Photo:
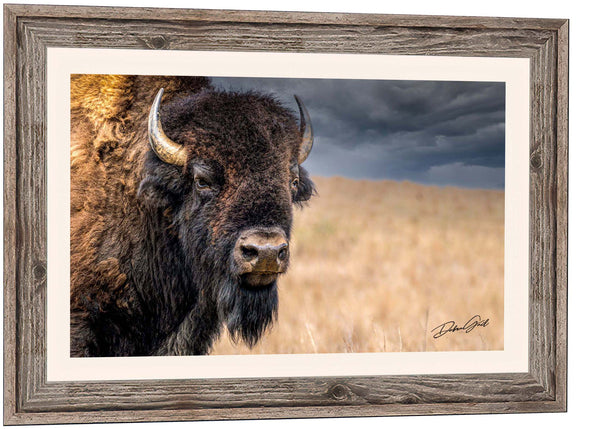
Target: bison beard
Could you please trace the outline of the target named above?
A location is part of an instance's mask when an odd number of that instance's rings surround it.
[[[239,286],[239,280],[230,278],[217,289],[217,302],[220,318],[224,320],[231,337],[236,340],[241,339],[252,348],[264,332],[271,324],[276,315],[278,300],[278,293],[276,285],[267,286],[257,290],[249,290]]]
[[[230,265],[218,263],[219,255],[224,258],[231,253],[232,242],[219,246],[213,246],[210,253],[204,254],[199,263],[206,268],[197,272],[205,273],[194,281],[202,286],[202,291],[209,291],[212,299],[208,300],[200,298],[194,308],[188,313],[188,317],[182,322],[176,334],[168,338],[160,347],[156,355],[206,354],[211,350],[207,345],[212,343],[219,334],[219,326],[214,326],[212,333],[209,328],[217,318],[225,324],[232,340],[237,341],[241,340],[250,347],[254,346],[266,330],[270,327],[277,316],[278,294],[276,282],[258,289],[249,289],[241,286],[242,282],[240,278],[231,274],[235,270]]]
[[[306,108],[298,98],[300,128],[293,113],[271,97],[255,93],[227,93],[214,90],[206,78],[131,76],[73,75],[71,87],[71,356],[126,356],[207,354],[225,326],[232,339],[253,347],[277,317],[278,295],[277,278],[287,270],[293,205],[300,206],[314,194],[314,186],[301,165],[312,148],[312,129]],[[162,92],[164,87],[165,106],[161,107]]]

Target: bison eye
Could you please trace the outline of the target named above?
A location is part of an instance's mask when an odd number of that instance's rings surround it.
[[[203,174],[196,174],[194,178],[194,182],[197,189],[200,190],[205,190],[211,188],[212,184],[210,178]]]
[[[299,178],[294,178],[291,183],[291,186],[293,190],[297,190],[299,185]]]
[[[196,188],[202,190],[210,188],[211,185],[210,184],[208,180],[205,179],[207,178],[201,177],[196,177],[195,180],[195,184]]]
[[[215,172],[215,170],[204,163],[195,162],[192,166],[192,174],[194,185],[195,190],[206,196],[208,191],[217,191],[219,188],[219,176]]]
[[[206,189],[210,187],[210,185],[200,180],[196,180],[195,183],[197,188],[200,189]]]

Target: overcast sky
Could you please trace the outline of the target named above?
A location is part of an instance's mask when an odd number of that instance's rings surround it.
[[[290,108],[297,110],[293,95],[301,96],[311,116],[315,137],[314,149],[304,165],[312,175],[330,176],[339,175],[353,178],[407,180],[427,184],[500,189],[504,189],[505,145],[505,84],[492,82],[396,81],[371,80],[249,78],[212,78],[214,86],[229,90],[255,90],[272,94]]]

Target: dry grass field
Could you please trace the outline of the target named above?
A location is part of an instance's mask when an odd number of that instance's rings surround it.
[[[358,181],[339,177],[329,178],[316,177],[315,181],[319,195],[311,200],[308,206],[296,212],[291,248],[292,267],[279,283],[280,304],[278,322],[252,350],[242,345],[233,344],[225,334],[214,348],[213,354],[387,352],[410,351],[503,350],[504,197],[504,192],[427,186],[407,182],[379,181]],[[432,331],[439,324],[453,320],[461,326],[477,313],[490,323],[467,333],[458,330],[434,340]]]

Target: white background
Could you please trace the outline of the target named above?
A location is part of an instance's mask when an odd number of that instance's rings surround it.
[[[600,240],[600,229],[598,225],[598,178],[596,161],[600,156],[600,140],[597,132],[599,120],[596,105],[598,98],[597,39],[597,15],[592,1],[504,0],[491,1],[457,0],[423,0],[416,2],[401,2],[378,0],[309,0],[297,1],[255,0],[248,2],[237,0],[206,1],[164,0],[146,0],[142,3],[131,0],[111,0],[102,5],[158,7],[188,7],[203,8],[343,12],[445,15],[570,18],[570,102],[569,271],[569,344],[568,413],[553,414],[364,418],[259,421],[164,423],[130,425],[126,428],[138,427],[142,429],[171,427],[185,429],[193,426],[207,429],[272,428],[304,428],[307,424],[314,428],[341,428],[371,426],[390,428],[402,426],[406,428],[478,428],[535,427],[543,428],[592,427],[598,424],[596,397],[597,385],[600,381],[596,367],[598,349],[595,329],[600,285],[597,272],[598,256],[597,244]],[[100,5],[99,1],[40,0],[32,2],[13,0],[13,3],[35,3]],[[115,428],[126,427],[119,424],[110,426]]]

